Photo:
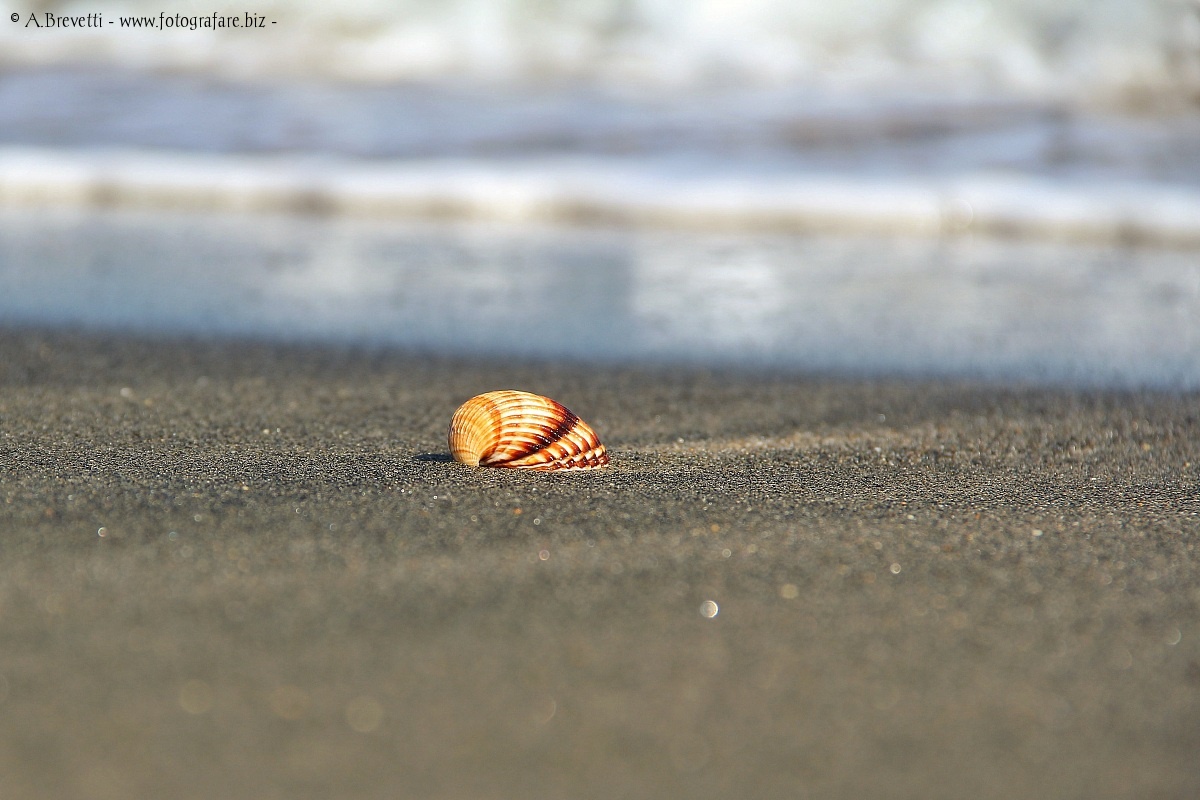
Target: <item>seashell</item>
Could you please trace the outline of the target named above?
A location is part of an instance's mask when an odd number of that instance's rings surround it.
[[[591,428],[570,410],[552,399],[521,391],[503,390],[478,395],[459,407],[451,420],[448,435],[450,449],[455,460],[473,466],[487,466],[537,470],[588,469],[604,466],[610,462],[605,448]]]

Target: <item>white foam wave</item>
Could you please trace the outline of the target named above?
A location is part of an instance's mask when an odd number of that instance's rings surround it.
[[[371,162],[335,158],[148,153],[141,151],[62,151],[13,147],[0,149],[0,204],[20,207],[43,204],[85,207],[169,208],[258,211],[298,211],[371,216],[457,216],[525,222],[568,221],[738,229],[834,230],[942,235],[976,231],[1063,239],[1200,245],[1200,189],[1144,181],[1074,181],[982,172],[940,176],[861,177],[831,174],[752,175],[676,172],[661,164],[592,158],[537,158],[503,161],[460,159]]]

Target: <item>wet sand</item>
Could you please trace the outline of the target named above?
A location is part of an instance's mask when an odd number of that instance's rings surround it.
[[[767,798],[1196,798],[1200,788],[1200,395],[1088,392],[951,383],[446,360],[398,353],[6,331],[0,339],[0,797],[389,798]],[[522,388],[554,396],[592,423],[613,453],[611,468],[587,474],[540,474],[470,469],[449,461],[443,431],[458,402],[493,388]]]

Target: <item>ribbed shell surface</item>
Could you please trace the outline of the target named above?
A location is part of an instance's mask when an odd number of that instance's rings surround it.
[[[468,400],[454,413],[448,433],[449,445],[454,459],[464,464],[536,470],[589,469],[604,466],[610,461],[604,446],[590,427],[567,408],[552,399],[521,391],[504,390],[485,393]]]

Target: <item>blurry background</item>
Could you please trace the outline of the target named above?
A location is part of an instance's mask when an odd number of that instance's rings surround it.
[[[1111,386],[1200,387],[1200,4],[1195,0],[566,0],[419,0],[240,4],[93,0],[87,3],[9,2],[0,21],[0,324],[392,345],[441,352],[604,360],[722,363],[867,374],[932,375]],[[95,15],[93,27],[38,29],[46,15]],[[212,14],[263,17],[261,29],[210,28]],[[155,29],[131,27],[133,17],[150,17]]]

